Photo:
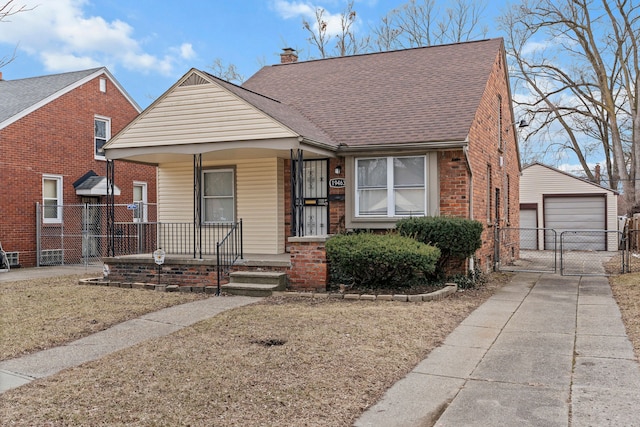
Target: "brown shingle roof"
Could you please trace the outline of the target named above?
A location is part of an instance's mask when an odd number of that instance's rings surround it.
[[[269,66],[263,68],[242,85],[243,87],[293,107],[323,130],[334,141],[351,146],[449,141],[464,141],[467,136],[495,61],[502,45],[502,38],[479,41],[335,58]]]

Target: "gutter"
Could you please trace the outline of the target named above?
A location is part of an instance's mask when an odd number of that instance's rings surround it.
[[[458,140],[456,141],[422,142],[408,143],[386,144],[373,145],[351,146],[340,144],[338,151],[339,154],[362,153],[371,153],[372,150],[385,151],[391,150],[398,151],[412,151],[428,149],[428,150],[439,149],[457,149],[466,147],[469,141],[465,140]]]
[[[469,173],[470,177],[469,186],[469,198],[468,196],[469,204],[469,216],[471,220],[474,220],[473,205],[473,173],[468,152],[469,148],[468,144],[463,147],[463,151],[466,162],[467,169]],[[468,258],[468,269],[472,274],[475,270],[474,257],[472,256]]]

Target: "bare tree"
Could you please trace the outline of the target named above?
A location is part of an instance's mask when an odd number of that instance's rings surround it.
[[[223,62],[220,58],[216,58],[213,62],[213,64],[207,67],[211,72],[215,76],[232,83],[240,84],[244,82],[245,77],[238,72],[237,68],[234,64],[226,65]]]
[[[329,33],[330,28],[326,16],[326,10],[318,7],[315,11],[315,20],[313,23],[303,18],[303,28],[309,33],[308,40],[311,45],[317,49],[321,58],[333,56],[341,56],[352,55],[369,51],[369,36],[358,37],[355,31],[354,26],[357,20],[357,13],[354,9],[354,1],[350,0],[344,10],[340,13],[339,20],[339,27],[335,35]],[[330,42],[335,39],[335,48],[333,51],[329,50]]]
[[[7,0],[4,4],[0,4],[0,23],[8,21],[7,18],[18,13],[34,9],[32,8],[27,8],[26,5],[18,5],[14,4],[14,0]],[[17,46],[11,55],[7,55],[0,58],[0,68],[8,64],[14,60],[16,56]]]
[[[395,39],[400,47],[404,48],[426,46],[437,44],[462,42],[485,37],[488,31],[487,25],[481,25],[484,11],[486,7],[484,2],[469,0],[457,0],[447,3],[450,6],[442,10],[434,0],[409,0],[408,2],[395,9],[390,13],[391,27],[396,29],[398,33]]]
[[[597,147],[606,157],[606,166],[610,187],[616,189],[621,184],[627,206],[634,208],[640,203],[640,186],[635,185],[640,175],[640,115],[638,109],[638,74],[639,62],[638,39],[640,35],[639,6],[628,0],[524,0],[501,18],[501,28],[505,30],[507,49],[512,61],[512,74],[518,85],[531,93],[531,99],[516,101],[520,107],[531,114],[538,129],[554,126],[561,130],[566,142],[563,146],[575,153],[588,179],[595,179],[587,162],[588,154]]]

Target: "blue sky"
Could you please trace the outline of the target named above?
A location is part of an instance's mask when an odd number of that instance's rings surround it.
[[[106,66],[137,102],[144,108],[159,96],[192,67],[206,70],[218,57],[224,65],[234,64],[243,77],[248,78],[262,66],[279,62],[280,49],[288,46],[300,50],[300,60],[308,59],[313,53],[306,39],[308,35],[302,27],[303,18],[312,21],[315,8],[323,7],[329,20],[344,10],[347,0],[321,0],[317,2],[276,0],[192,0],[185,2],[157,0],[13,0],[13,6],[25,5],[34,9],[10,17],[0,24],[0,58],[11,54],[17,45],[16,59],[0,69],[7,80]],[[364,32],[393,8],[403,5],[404,1],[356,0],[354,7],[357,13],[356,29]],[[506,0],[487,1],[488,37],[499,37],[492,20],[506,5]]]

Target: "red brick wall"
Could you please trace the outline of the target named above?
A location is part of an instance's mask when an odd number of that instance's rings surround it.
[[[328,282],[328,267],[326,257],[325,240],[321,238],[315,241],[299,241],[290,243],[291,267],[289,274],[289,288],[301,291],[326,291],[326,286]]]
[[[99,76],[38,109],[0,131],[0,181],[3,189],[0,199],[0,240],[5,251],[18,251],[22,266],[33,266],[37,263],[35,258],[36,242],[35,204],[42,203],[42,174],[63,175],[63,204],[81,203],[81,198],[75,194],[73,183],[91,169],[101,176],[106,176],[106,162],[94,159],[94,114],[111,118],[111,135],[114,135],[139,114],[108,78],[106,94],[99,91]],[[121,190],[121,195],[116,198],[116,203],[129,203],[133,200],[133,180],[148,182],[148,203],[156,203],[155,167],[122,162],[115,162],[115,183]],[[104,204],[104,197],[99,201]]]
[[[487,271],[492,269],[495,262],[495,207],[496,189],[500,190],[501,201],[500,206],[500,226],[519,227],[519,179],[520,175],[518,155],[513,125],[515,121],[510,103],[508,81],[505,76],[505,66],[503,54],[501,51],[497,56],[482,99],[469,135],[469,157],[473,174],[473,217],[486,225],[482,237],[483,245],[477,256],[483,270]],[[502,102],[502,125],[503,151],[498,150],[498,95]],[[500,248],[500,259],[507,259],[511,254],[509,248]],[[508,193],[509,219],[506,218],[505,199]],[[490,222],[487,208],[489,199],[491,204]],[[491,195],[488,189],[489,179],[491,183]],[[487,173],[490,168],[491,178]],[[507,180],[510,186],[507,191]]]

